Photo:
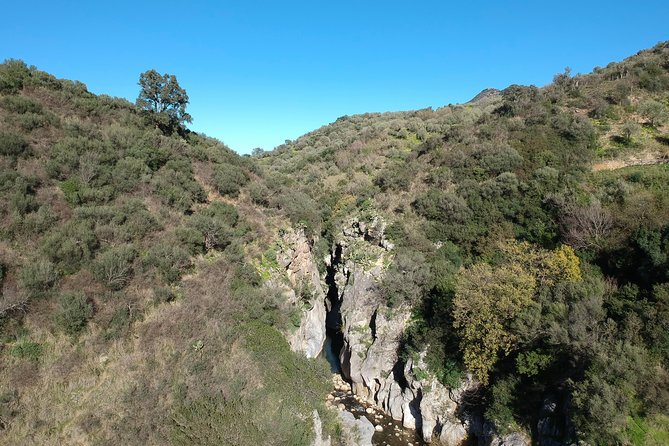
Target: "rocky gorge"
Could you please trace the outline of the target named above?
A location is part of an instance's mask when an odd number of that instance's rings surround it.
[[[446,445],[476,444],[502,446],[518,446],[532,444],[527,434],[517,432],[500,436],[468,400],[474,398],[480,385],[471,375],[467,374],[456,388],[448,388],[427,372],[422,356],[406,359],[399,357],[401,338],[411,319],[411,309],[407,306],[389,307],[380,295],[379,285],[394,254],[394,245],[384,236],[385,224],[379,216],[365,219],[355,217],[346,221],[327,256],[321,260],[315,257],[312,245],[302,231],[285,231],[282,236],[277,262],[287,279],[282,282],[279,277],[270,282],[281,286],[288,299],[302,308],[299,327],[286,335],[292,348],[312,358],[323,354],[331,363],[332,372],[341,373],[341,381],[334,391],[346,391],[357,401],[386,415],[410,432],[416,430],[419,441],[427,443],[436,442]],[[361,424],[358,429],[373,434],[365,422],[350,420],[349,407],[334,403],[341,410],[342,424],[350,426]],[[558,430],[549,416],[543,421],[544,431]],[[308,303],[303,299],[307,289]],[[562,432],[553,432],[559,438]],[[347,388],[340,387],[345,381]]]

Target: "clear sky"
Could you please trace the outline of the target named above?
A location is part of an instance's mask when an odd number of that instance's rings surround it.
[[[194,119],[191,129],[219,138],[238,152],[247,153],[256,146],[268,149],[335,120],[339,116],[365,112],[406,110],[464,102],[486,87],[503,88],[513,83],[543,85],[568,65],[575,74],[615,61],[669,38],[669,0],[550,1],[396,1],[392,0],[324,1],[139,1],[3,1],[0,31],[0,59],[19,58],[59,77],[83,81],[92,92],[124,97],[132,101],[138,96],[138,74],[151,68],[175,75],[191,97],[188,110]]]

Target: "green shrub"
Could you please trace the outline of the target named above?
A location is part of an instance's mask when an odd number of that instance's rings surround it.
[[[54,320],[58,327],[68,335],[75,336],[79,334],[86,326],[87,322],[91,317],[93,313],[93,307],[84,293],[79,292],[77,293],[70,293],[61,295],[59,301],[59,307],[54,316]]]
[[[46,236],[42,243],[42,249],[52,262],[60,266],[65,274],[71,274],[77,271],[84,262],[90,260],[95,250],[98,246],[98,241],[93,230],[93,223],[88,221],[70,221]]]
[[[114,312],[106,327],[105,326],[104,338],[107,340],[117,339],[126,333],[131,323],[131,315],[127,304],[121,304]]]
[[[23,136],[11,133],[3,132],[0,135],[0,155],[8,156],[14,159],[28,154],[29,150],[29,145]]]
[[[23,288],[35,293],[39,293],[47,291],[52,288],[58,279],[59,275],[53,263],[46,259],[38,258],[40,259],[35,260],[22,268],[19,273],[19,282]]]
[[[381,293],[387,301],[388,306],[392,307],[408,302],[414,304],[419,302],[422,298],[422,294],[424,290],[432,281],[431,272],[424,256],[419,252],[407,249],[403,249],[398,251],[392,263],[385,273],[382,281],[379,286]]]
[[[30,77],[31,71],[23,61],[14,59],[9,59],[0,65],[0,93],[7,94],[12,94],[23,88],[24,82]]]
[[[172,283],[177,282],[180,278],[192,265],[189,253],[181,246],[176,243],[168,241],[164,241],[156,244],[149,250],[145,258],[145,263],[156,268],[164,280],[168,283]]]
[[[32,361],[37,362],[40,358],[43,352],[43,348],[41,344],[35,343],[27,340],[19,341],[10,347],[10,354],[15,357]]]
[[[504,435],[513,431],[516,425],[515,416],[513,408],[513,404],[518,393],[517,388],[519,384],[519,380],[515,377],[509,377],[500,380],[495,383],[492,388],[492,400],[485,413],[486,418],[493,422],[498,432]]]
[[[156,304],[170,302],[174,301],[177,297],[177,295],[172,288],[166,287],[158,287],[153,289],[154,300]]]
[[[7,96],[0,101],[0,106],[6,110],[15,113],[22,114],[29,113],[38,114],[42,112],[42,108],[41,104],[35,102],[31,99],[27,97],[23,96]]]
[[[76,177],[84,184],[91,186],[102,186],[111,181],[111,171],[120,154],[100,135],[93,132],[93,134],[66,137],[54,145],[49,153],[49,159],[46,166],[47,173],[53,178],[62,180],[72,177]]]
[[[268,188],[264,183],[258,182],[253,182],[249,187],[249,194],[253,202],[258,205],[267,207],[269,203],[270,192]]]
[[[149,177],[150,170],[143,160],[131,157],[127,157],[118,161],[114,167],[113,176],[114,185],[117,190],[123,192],[131,192],[140,182]]]
[[[130,279],[133,271],[133,262],[137,255],[136,249],[131,246],[122,246],[112,248],[96,257],[91,268],[94,277],[110,289],[114,290],[118,290],[124,287]]]
[[[47,116],[41,114],[35,113],[25,113],[17,117],[16,121],[24,132],[29,132],[38,128],[43,128],[48,126],[52,124],[55,119],[51,115]]]
[[[214,170],[213,177],[215,185],[220,194],[225,195],[229,195],[233,197],[237,196],[240,190],[248,181],[248,176],[244,170],[237,166],[229,164],[224,164],[216,167]]]
[[[200,203],[206,201],[206,195],[203,189],[194,179],[190,162],[181,158],[180,160],[169,160],[154,176],[152,181],[155,192],[161,197],[164,203],[180,211],[184,212],[190,209],[194,203]]]
[[[25,193],[20,191],[16,191],[10,195],[10,206],[12,210],[20,215],[24,215],[28,213],[36,211],[40,207],[34,195]]]
[[[237,223],[238,217],[236,209],[232,206],[228,204],[215,202],[191,217],[188,222],[188,226],[196,231],[199,235],[199,245],[207,251],[213,249],[223,249],[230,243],[233,236],[233,231],[232,227]],[[190,242],[197,240],[191,231]]]
[[[60,183],[60,188],[64,195],[66,201],[72,206],[76,206],[82,204],[82,198],[80,194],[82,187],[78,179],[76,178],[71,178],[67,180]]]

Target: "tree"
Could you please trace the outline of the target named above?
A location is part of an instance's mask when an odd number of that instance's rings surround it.
[[[477,377],[484,385],[488,383],[488,376],[500,353],[509,354],[516,343],[516,337],[511,329],[511,324],[524,308],[531,304],[536,285],[535,277],[523,270],[522,266],[515,263],[499,267],[495,267],[481,263],[459,272],[455,293],[453,314],[455,327],[460,335],[465,365],[475,373]]]
[[[185,122],[192,122],[192,118],[186,111],[186,106],[189,101],[188,95],[184,89],[180,87],[175,76],[168,74],[161,75],[155,70],[152,69],[145,72],[140,75],[139,83],[141,90],[136,102],[139,107],[146,111],[151,113],[151,117],[156,125],[164,130],[172,131],[178,128]]]
[[[640,104],[638,110],[640,114],[644,117],[651,126],[656,127],[660,126],[669,119],[669,111],[666,106],[662,103],[658,101],[650,99]]]

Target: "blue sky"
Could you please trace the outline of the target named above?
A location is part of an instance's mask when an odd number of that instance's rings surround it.
[[[0,59],[19,58],[59,77],[83,81],[91,91],[136,100],[139,73],[151,68],[176,75],[190,97],[189,112],[194,119],[191,129],[219,138],[238,152],[249,153],[254,146],[269,149],[348,114],[436,107],[466,101],[485,87],[503,88],[513,83],[544,85],[567,66],[584,73],[669,38],[669,2],[665,1],[469,1],[465,2],[369,0],[326,2],[316,0],[269,2],[250,1],[131,1],[100,2],[89,1],[14,1],[3,4],[3,25],[0,29]]]

